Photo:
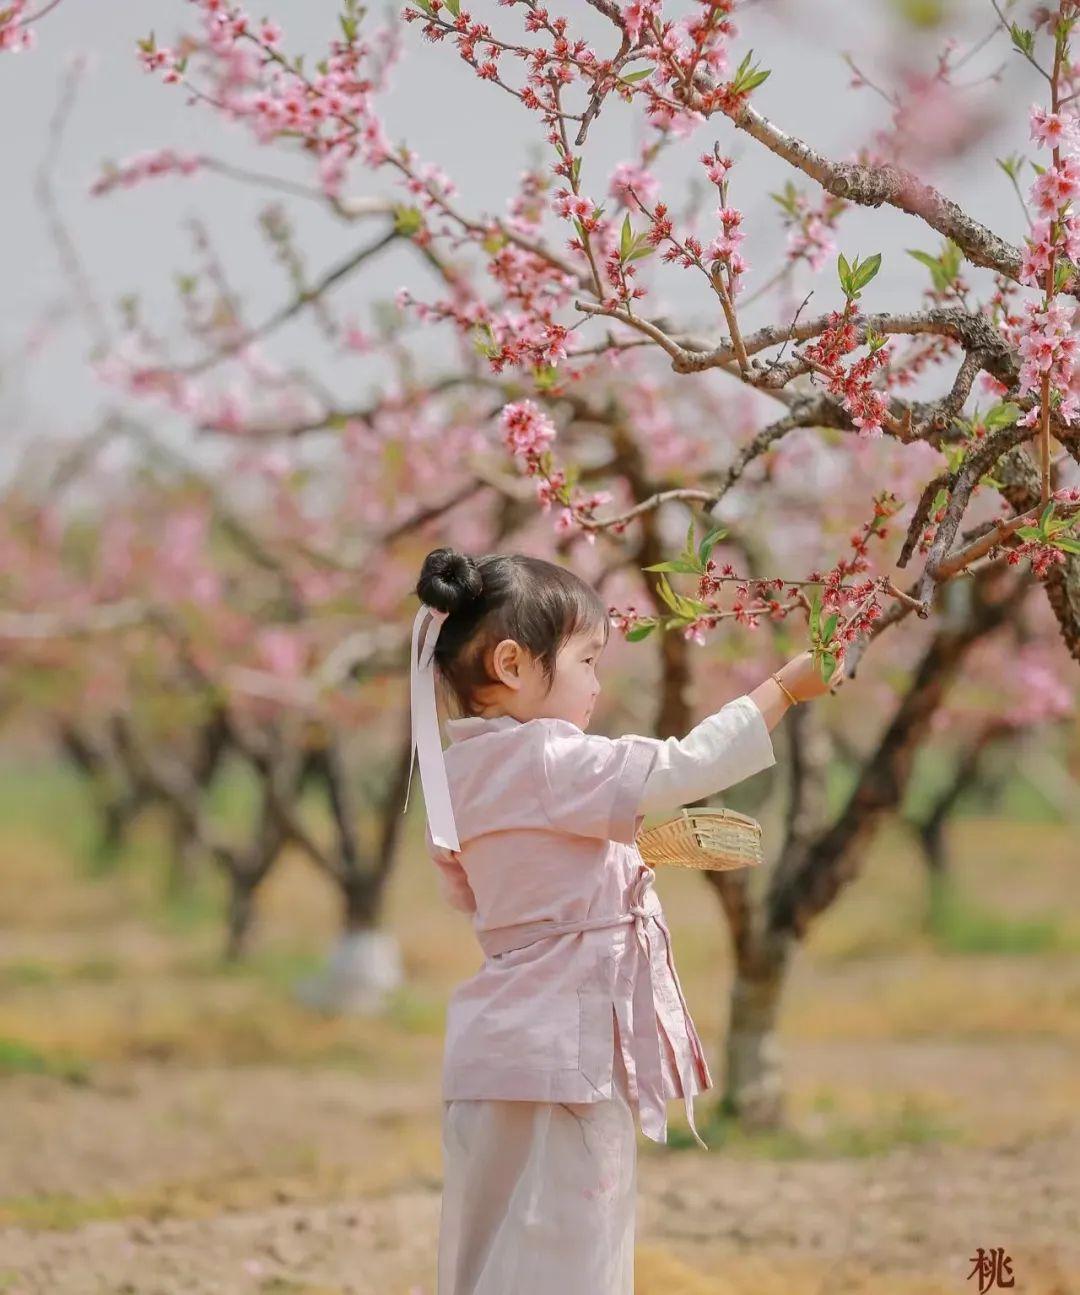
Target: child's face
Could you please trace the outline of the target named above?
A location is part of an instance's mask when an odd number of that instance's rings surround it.
[[[550,691],[543,700],[541,715],[568,720],[583,729],[587,728],[600,688],[596,670],[604,645],[603,632],[598,630],[583,632],[572,637],[557,654],[555,674]]]
[[[558,652],[550,688],[539,662],[512,640],[503,640],[495,649],[492,665],[502,684],[489,709],[510,715],[522,722],[543,717],[564,719],[585,730],[601,687],[595,670],[605,642],[602,629],[574,634]]]

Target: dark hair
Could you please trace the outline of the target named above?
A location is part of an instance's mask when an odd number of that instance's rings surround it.
[[[540,663],[549,686],[553,683],[557,651],[576,633],[603,628],[605,644],[611,629],[608,611],[597,591],[569,570],[540,558],[517,554],[493,554],[475,558],[445,546],[427,554],[415,590],[423,603],[448,613],[434,651],[434,660],[461,715],[475,714],[477,690],[500,681],[489,672],[488,659],[495,646],[504,638],[514,639]]]

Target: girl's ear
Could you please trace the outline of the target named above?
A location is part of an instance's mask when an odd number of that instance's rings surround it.
[[[492,652],[492,670],[496,677],[506,686],[516,691],[522,687],[523,648],[514,640],[508,638],[500,641]]]

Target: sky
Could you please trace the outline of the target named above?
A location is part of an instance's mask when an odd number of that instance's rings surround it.
[[[2,466],[10,473],[22,452],[89,435],[109,409],[132,409],[163,434],[190,440],[181,419],[103,387],[88,363],[94,337],[78,301],[93,298],[114,338],[125,300],[135,300],[150,331],[169,338],[177,361],[200,354],[181,326],[175,279],[198,266],[191,221],[201,221],[252,321],[262,320],[291,296],[258,221],[269,200],[283,201],[312,279],[371,238],[371,228],[345,224],[313,201],[270,194],[265,188],[216,175],[162,179],[95,198],[89,191],[103,164],[164,147],[207,154],[248,171],[309,183],[310,162],[289,148],[258,146],[243,126],[230,124],[139,67],[135,41],[153,30],[161,45],[194,26],[194,6],[183,0],[64,0],[40,25],[34,51],[0,56],[0,105],[4,122],[3,314],[0,323],[0,410],[5,426]],[[944,37],[942,28],[918,32],[898,18],[898,5],[926,13],[936,0],[755,0],[742,13],[736,55],[750,48],[772,74],[753,100],[760,111],[828,155],[842,159],[886,119],[886,105],[871,90],[853,91],[842,52],[851,50],[866,74],[886,85],[900,66],[930,68]],[[457,204],[475,214],[502,211],[524,164],[542,142],[536,118],[497,88],[482,84],[449,46],[425,43],[416,24],[404,29],[405,52],[382,104],[386,134],[442,167],[458,184]],[[958,163],[938,165],[931,178],[997,232],[1019,241],[1024,227],[1022,210],[993,159],[1027,147],[1027,107],[1039,93],[1034,74],[999,37],[979,50],[965,67],[965,104],[972,115],[995,123],[985,138]],[[792,172],[721,118],[703,128],[658,168],[670,206],[680,206],[699,154],[715,140],[737,160],[731,199],[745,212],[751,290],[767,276],[782,243],[770,194]],[[846,216],[840,246],[850,255],[883,252],[883,267],[866,309],[915,305],[928,276],[904,249],[937,250],[940,239],[911,218],[879,209]],[[377,388],[379,374],[360,357],[331,358],[319,331],[307,317],[275,334],[265,349],[279,365],[306,365],[344,401],[360,404]],[[435,285],[418,258],[398,248],[335,291],[334,308],[365,325],[373,302],[407,285],[418,298],[434,295]],[[316,62],[337,29],[337,6],[301,0],[271,0],[252,17],[272,16],[284,26],[286,50]],[[613,166],[632,157],[635,120],[614,102],[596,123],[583,177],[587,193],[600,196]],[[660,297],[676,318],[702,320],[714,334],[723,331],[714,305],[683,272],[667,270]],[[972,44],[994,28],[989,0],[949,5],[950,27]],[[347,184],[349,194],[402,197],[388,173],[356,169]],[[551,8],[573,14],[601,50],[613,48],[607,26],[579,0]],[[86,59],[64,135],[55,141],[53,124],[73,60]],[[471,11],[510,36],[521,31],[519,12],[482,0]],[[435,367],[451,359],[450,335],[435,329],[425,341],[425,358]],[[814,283],[814,312],[840,304],[834,275],[829,271]],[[64,239],[41,199],[41,176],[47,166]],[[776,318],[764,307],[747,324]],[[687,4],[668,4],[673,16],[687,11]],[[1000,83],[984,79],[1004,67]]]

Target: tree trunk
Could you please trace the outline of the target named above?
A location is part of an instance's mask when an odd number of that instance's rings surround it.
[[[753,954],[746,952],[737,958],[735,978],[731,990],[729,1023],[726,1044],[726,1066],[721,1107],[725,1114],[736,1116],[742,1127],[749,1129],[775,1128],[781,1126],[786,1118],[785,1091],[777,1026],[782,994],[787,970],[790,940],[783,935],[758,942]]]
[[[371,1015],[384,1011],[390,996],[401,987],[404,977],[399,940],[393,931],[380,929],[385,891],[401,828],[401,809],[412,751],[411,728],[404,732],[388,794],[383,801],[377,855],[369,865],[355,831],[359,813],[351,795],[349,775],[339,745],[334,742],[313,753],[313,771],[323,780],[337,831],[331,873],[340,889],[343,906],[343,929],[321,972],[295,985],[296,996],[307,1006],[329,1013]]]
[[[382,888],[375,875],[354,875],[343,881],[344,913],[343,929],[322,970],[314,976],[297,984],[296,995],[305,1005],[330,1014],[376,1015],[386,1009],[388,998],[402,986],[404,977],[399,940],[393,931],[379,928]]]
[[[254,900],[256,886],[245,876],[232,871],[230,875],[230,886],[226,944],[224,951],[225,962],[235,963],[246,953],[256,910]]]
[[[168,897],[173,900],[190,896],[195,888],[199,870],[200,844],[181,815],[172,814],[170,826],[170,852],[166,886]]]
[[[757,878],[744,871],[705,873],[719,893],[731,933],[735,963],[735,978],[731,989],[722,1110],[748,1129],[778,1128],[786,1121],[785,1094],[777,1029],[781,997],[793,943],[788,932],[770,932],[763,927],[765,913],[761,899],[752,894],[752,884]],[[790,793],[784,815],[786,840],[804,840],[822,830],[828,821],[827,774],[833,754],[833,742],[819,711],[800,706],[789,713],[784,739]]]
[[[736,976],[732,989],[723,1108],[747,1128],[779,1128],[785,1119],[783,1078],[776,1030],[782,990],[792,950],[812,920],[834,902],[845,884],[855,877],[883,816],[900,808],[916,751],[968,649],[1007,620],[1009,606],[1015,605],[1019,589],[999,571],[976,577],[974,606],[952,606],[927,648],[908,689],[873,753],[867,758],[852,796],[834,823],[827,822],[824,773],[827,768],[826,735],[811,711],[796,710],[791,716],[790,740],[806,747],[791,758],[792,802],[788,809],[786,842],[762,897],[752,897],[746,872],[705,874],[720,893],[734,941]]]

